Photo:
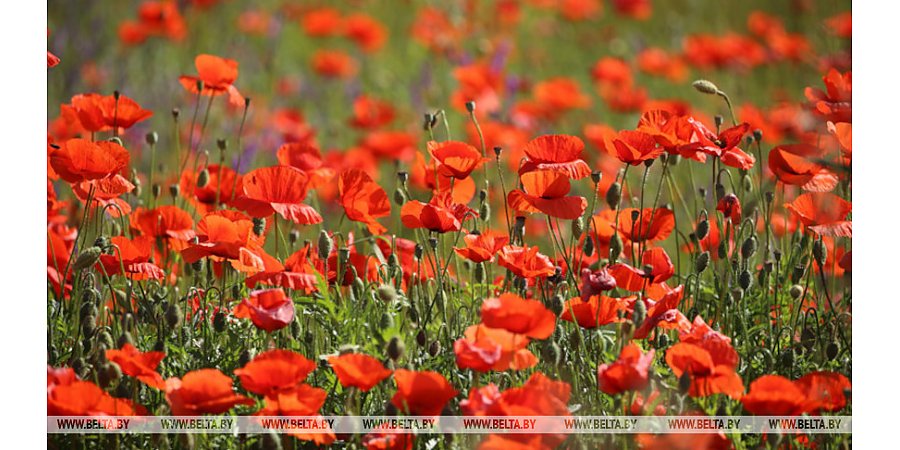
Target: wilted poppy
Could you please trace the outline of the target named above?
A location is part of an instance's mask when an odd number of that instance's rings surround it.
[[[520,174],[523,190],[516,189],[509,192],[507,199],[510,207],[517,211],[533,213],[540,212],[549,216],[569,220],[573,220],[581,216],[587,207],[587,201],[584,197],[567,195],[570,189],[569,174],[552,170],[538,170]]]
[[[347,387],[354,387],[364,392],[369,391],[383,380],[391,375],[392,371],[384,367],[381,362],[369,355],[358,353],[350,353],[341,355],[329,357],[328,361],[338,378],[342,386]]]
[[[299,386],[316,367],[315,363],[302,355],[291,350],[273,349],[260,354],[254,358],[243,367],[235,370],[234,374],[240,379],[241,384],[247,391],[264,396],[273,396],[279,393],[289,391]]]
[[[374,219],[390,215],[390,203],[386,193],[366,172],[358,169],[350,169],[341,173],[338,182],[340,201],[349,219],[364,223],[372,235],[383,234],[388,229]]]
[[[605,393],[613,395],[628,391],[642,391],[649,383],[649,370],[654,358],[655,351],[651,350],[645,354],[635,343],[630,343],[623,348],[617,360],[610,364],[602,364],[597,368],[598,388]]]
[[[286,295],[281,288],[257,290],[250,292],[249,297],[242,300],[240,304],[235,307],[233,313],[236,318],[250,318],[255,326],[266,331],[271,332],[288,326],[294,318],[295,310],[292,299]]]
[[[582,286],[580,292],[582,301],[588,301],[592,296],[597,295],[604,291],[615,289],[617,285],[616,279],[604,268],[592,271],[588,268],[583,268],[581,272]]]
[[[414,371],[403,369],[397,369],[394,373],[394,378],[397,384],[397,391],[391,400],[392,404],[402,411],[405,411],[412,415],[421,416],[435,416],[440,414],[447,402],[456,396],[458,392],[441,374],[431,371]]]
[[[238,61],[207,54],[200,54],[195,59],[195,66],[197,70],[198,76],[181,76],[179,80],[183,87],[190,92],[210,96],[228,94],[230,103],[236,106],[243,106],[245,101],[243,97],[233,85],[238,76]],[[202,82],[202,91],[198,91],[198,82]]]
[[[217,369],[210,368],[192,371],[185,374],[181,379],[173,377],[166,380],[165,397],[170,406],[172,415],[180,416],[181,415],[196,416],[204,414],[223,414],[237,405],[253,405],[255,400],[233,393],[233,380]]]
[[[509,293],[504,293],[498,297],[487,299],[483,302],[480,310],[482,321],[487,327],[503,329],[516,334],[520,334],[537,339],[545,339],[551,335],[555,328],[556,317],[540,301],[523,299],[517,295]]]
[[[470,233],[463,237],[464,242],[466,246],[462,248],[454,247],[454,251],[460,256],[476,263],[488,261],[493,261],[494,257],[500,250],[504,246],[509,242],[508,236],[501,236],[490,230],[485,230],[480,233]]]
[[[152,351],[142,353],[131,344],[127,343],[120,349],[106,349],[105,356],[107,360],[116,364],[121,368],[122,372],[126,375],[134,377],[149,386],[162,390],[166,389],[166,384],[162,377],[156,370],[162,359],[166,356],[164,352]]]
[[[505,245],[498,254],[498,264],[503,267],[508,269],[517,276],[528,279],[551,276],[555,274],[555,267],[548,256],[539,253],[539,247],[517,246]]]

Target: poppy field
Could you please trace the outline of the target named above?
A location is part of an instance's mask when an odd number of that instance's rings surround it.
[[[457,1],[169,0],[75,2],[49,0],[47,47],[47,416],[448,416],[475,417],[566,416],[852,416],[852,129],[851,18],[850,1],[461,0]],[[851,448],[851,433],[553,433],[413,434],[387,426],[368,433],[302,432],[243,434],[47,434],[49,448],[150,448],[555,449]]]

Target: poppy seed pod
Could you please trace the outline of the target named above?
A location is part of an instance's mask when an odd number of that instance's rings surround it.
[[[204,168],[198,175],[196,185],[200,188],[205,188],[209,183],[210,179],[210,175],[208,169]]]
[[[579,238],[583,234],[585,225],[583,217],[581,215],[572,221],[571,227],[572,233],[575,238]]]
[[[213,325],[216,332],[223,332],[225,329],[227,324],[225,315],[222,311],[218,311],[214,316],[213,321]]]
[[[180,308],[177,304],[173,302],[167,308],[164,315],[165,321],[169,328],[173,330],[177,328],[181,322],[183,318],[182,312]]]
[[[755,253],[757,249],[757,241],[755,236],[749,236],[743,243],[741,247],[741,255],[744,260],[748,259],[752,257]]]
[[[607,204],[610,209],[616,209],[618,206],[621,199],[621,185],[617,182],[613,182],[610,186],[606,194],[606,200]]]
[[[479,262],[480,263],[475,264],[474,271],[474,281],[479,284],[484,283],[486,276],[486,272],[485,267],[483,263]]]
[[[646,305],[644,301],[639,299],[635,301],[634,306],[632,317],[632,321],[635,328],[640,328],[644,321],[646,317],[647,312]]]
[[[402,189],[398,187],[394,190],[393,197],[394,203],[398,206],[402,206],[406,203],[407,199],[405,194]]]
[[[500,156],[502,152],[502,147],[498,146],[493,147],[494,156],[499,159]]]
[[[708,80],[704,79],[698,79],[693,82],[692,85],[696,91],[706,94],[713,95],[717,94],[720,92],[717,86],[712,82]]]
[[[471,113],[475,111],[476,107],[476,103],[473,101],[467,101],[465,104],[466,110]]]
[[[584,255],[588,257],[592,256],[594,252],[594,242],[591,236],[589,234],[585,239],[582,248]]]
[[[743,270],[739,275],[738,279],[739,285],[743,290],[748,290],[752,283],[752,274],[747,270]]]
[[[678,387],[679,391],[683,394],[686,394],[690,388],[691,384],[691,379],[689,371],[684,371],[680,378],[679,376]]]
[[[827,257],[827,252],[823,241],[820,236],[820,238],[813,242],[813,255],[816,261],[820,268],[824,267]]]
[[[803,287],[798,284],[795,284],[790,287],[789,293],[792,299],[796,300],[797,299],[802,295],[804,290]]]
[[[333,243],[333,240],[325,230],[321,230],[319,235],[318,242],[318,254],[319,258],[323,259],[327,259],[331,252]]]
[[[298,230],[294,229],[293,229],[289,232],[288,236],[288,240],[290,245],[294,245],[297,241],[298,242],[300,238],[300,234]]]
[[[486,219],[487,220],[490,218],[491,214],[491,208],[489,202],[485,202],[480,205],[479,212],[479,216]]]
[[[704,272],[708,266],[710,259],[710,255],[708,251],[703,251],[705,252],[700,253],[695,261],[694,267],[697,274]]]
[[[102,251],[100,247],[92,246],[81,252],[73,265],[74,271],[79,271],[92,266],[98,262]]]
[[[436,340],[432,341],[428,348],[428,353],[431,357],[435,357],[440,351],[441,350],[441,346],[440,341]]]
[[[402,340],[399,337],[395,336],[390,339],[387,348],[387,353],[391,360],[396,361],[402,357],[405,350],[405,346]]]
[[[203,270],[204,266],[204,261],[205,260],[201,259],[196,261],[189,264],[189,267],[195,272],[199,272]]]
[[[176,198],[180,195],[180,186],[177,184],[171,184],[169,187],[169,192],[171,197]]]

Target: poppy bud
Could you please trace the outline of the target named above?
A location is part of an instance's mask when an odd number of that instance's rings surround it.
[[[180,186],[177,184],[171,184],[169,187],[169,192],[171,196],[171,197],[176,198],[179,196],[180,192]]]
[[[525,216],[518,216],[515,218],[514,231],[514,236],[524,240],[525,224]]]
[[[122,376],[122,372],[118,365],[114,363],[106,362],[98,367],[97,374],[99,385],[104,388],[108,388],[112,383],[114,381]]]
[[[180,308],[177,304],[173,302],[167,308],[164,315],[165,321],[169,328],[173,330],[177,328],[183,319],[183,315]]]
[[[549,340],[544,343],[542,350],[542,359],[550,364],[555,367],[559,365],[561,358],[561,350],[558,344]]]
[[[743,270],[739,275],[738,279],[739,285],[742,289],[747,290],[751,286],[752,282],[752,274],[747,270]]]
[[[486,273],[484,265],[482,262],[475,264],[474,271],[474,281],[479,284],[484,283],[486,277]]]
[[[82,334],[86,337],[92,336],[96,328],[96,321],[97,319],[95,315],[88,315],[83,317],[81,323],[81,330]]]
[[[92,303],[83,303],[80,309],[80,317],[83,319],[88,316],[92,316],[96,317],[99,313],[98,307]]]
[[[702,240],[706,238],[709,232],[710,227],[709,222],[706,218],[697,223],[695,233],[697,240]]]
[[[405,350],[405,346],[402,340],[399,337],[395,336],[390,339],[387,349],[387,353],[390,358],[394,361],[396,361],[402,357]]]
[[[572,233],[575,238],[579,238],[583,234],[585,225],[584,224],[584,220],[581,215],[572,221]]]
[[[354,276],[353,285],[353,289],[358,299],[362,299],[365,293],[366,289],[366,284],[362,279],[357,276]],[[353,271],[355,275],[355,267],[350,267]]]
[[[418,242],[414,248],[414,258],[417,260],[421,260],[422,257],[424,252],[424,246],[423,248]]]
[[[754,129],[752,133],[754,138],[757,142],[760,142],[761,141],[763,137],[763,133],[762,130],[758,129]]]
[[[93,246],[81,252],[73,265],[74,271],[79,271],[92,266],[98,262],[102,251],[100,247]]]
[[[122,140],[118,137],[117,137],[113,136],[115,137],[111,137],[106,141],[114,143],[120,146],[124,146],[124,144]]]
[[[427,131],[432,128],[434,120],[433,117],[434,116],[430,113],[425,113],[423,117],[423,131]]]
[[[641,213],[640,211],[636,210],[632,210],[630,215],[633,222],[637,222],[639,220]]]
[[[753,192],[753,185],[752,180],[749,174],[744,174],[741,181],[744,191],[750,193],[748,192]]]
[[[606,201],[610,209],[616,209],[621,199],[621,185],[617,182],[613,182],[610,186],[606,194]]]
[[[98,332],[96,338],[98,345],[102,345],[108,348],[113,348],[114,344],[111,334],[105,329]]]
[[[515,289],[519,291],[523,291],[525,290],[527,286],[527,280],[521,277],[516,277],[514,280],[513,285]]]
[[[796,265],[793,269],[791,275],[791,279],[793,284],[798,284],[805,274],[805,266],[801,265]]]
[[[699,254],[695,262],[694,268],[696,273],[699,274],[706,270],[709,264],[710,256],[708,251],[705,251]]]
[[[744,260],[748,259],[752,257],[755,253],[757,249],[757,241],[755,237],[751,236],[744,241],[741,247],[741,255]]]
[[[265,218],[259,218],[255,217],[252,219],[253,227],[253,233],[261,237],[265,230],[266,223]]]
[[[720,92],[718,88],[715,84],[708,80],[702,79],[698,79],[693,82],[692,85],[696,90],[702,93],[711,95],[715,95]]]
[[[720,115],[715,115],[714,118],[714,122],[716,127],[718,128],[722,126],[724,122],[724,117]]]
[[[227,324],[225,315],[222,311],[218,311],[214,316],[213,320],[213,324],[215,331],[219,332],[223,332],[225,329]]]
[[[727,257],[727,249],[726,242],[722,241],[723,242],[720,242],[717,248],[717,254],[718,258],[723,259]]]
[[[795,284],[790,287],[789,293],[792,299],[796,300],[797,299],[802,295],[804,290],[803,287],[798,284]]]
[[[656,347],[657,349],[661,349],[667,347],[669,343],[669,338],[667,334],[663,333],[658,333],[656,341]]]
[[[398,206],[402,206],[407,201],[406,196],[402,189],[398,187],[394,190],[393,197],[394,203]]]
[[[394,302],[397,297],[396,289],[392,286],[387,284],[381,284],[377,289],[377,294],[380,300],[390,303]]]
[[[189,266],[193,271],[198,273],[202,271],[204,267],[204,261],[205,260],[201,259],[189,264]]]
[[[754,140],[753,136],[751,135],[749,135],[745,137],[744,141],[745,145],[749,147],[749,146],[753,144]]]
[[[632,317],[632,321],[635,328],[639,328],[645,320],[647,312],[646,305],[644,301],[640,299],[635,301],[634,306]]]
[[[210,174],[207,168],[203,168],[198,175],[197,180],[197,187],[202,188],[208,186],[210,179]]]
[[[428,348],[428,352],[431,357],[435,357],[440,351],[441,350],[441,346],[440,341],[436,340],[432,341]]]
[[[154,345],[153,347],[153,351],[163,352],[167,351],[166,350],[165,342],[161,340],[157,340]]]
[[[744,292],[742,289],[739,289],[735,288],[737,289],[732,289],[731,294],[731,298],[733,302],[738,303],[742,300]]]
[[[493,147],[494,156],[499,159],[500,156],[502,152],[502,147],[498,146]]]
[[[293,229],[288,233],[288,238],[289,244],[293,246],[299,240],[300,236],[299,230]]]
[[[489,202],[485,202],[481,204],[479,211],[479,216],[487,220],[490,218],[491,214],[491,210]]]
[[[826,352],[826,357],[830,360],[834,360],[839,352],[839,348],[837,343],[835,342],[830,342],[826,347],[825,354]]]
[[[609,249],[609,260],[612,262],[616,261],[621,253],[623,244],[621,237],[616,232],[610,240]]]
[[[151,193],[152,193],[154,199],[158,198],[161,194],[161,186],[158,184],[154,184],[152,187]]]
[[[242,367],[248,364],[255,356],[255,351],[251,349],[246,349],[239,354],[238,366]]]
[[[698,188],[698,193],[701,198],[705,198],[707,193],[706,189],[702,187]]]
[[[428,243],[431,249],[435,251],[438,245],[438,240],[436,237],[432,236],[428,238]]]
[[[117,341],[117,348],[122,348],[125,344],[129,344],[134,345],[134,340],[130,332],[126,331],[122,333]]]
[[[813,255],[815,260],[820,268],[824,267],[827,258],[827,254],[825,246],[823,241],[820,236],[818,240],[814,241],[813,248]]]
[[[379,326],[381,330],[385,330],[390,329],[394,327],[394,320],[392,315],[388,312],[384,312],[381,316],[379,322]]]
[[[598,184],[602,179],[602,172],[598,171],[594,170],[596,171],[592,171],[591,175],[591,180],[596,184]]]
[[[691,378],[689,372],[685,371],[679,378],[678,385],[679,390],[682,394],[686,394],[690,388],[691,384]]]
[[[591,236],[587,235],[584,241],[583,248],[583,252],[585,256],[590,257],[594,254],[594,242]]]
[[[94,246],[100,248],[102,252],[108,254],[112,249],[112,244],[109,237],[101,235],[96,238],[94,242]]]
[[[582,342],[580,334],[576,331],[569,334],[568,339],[569,348],[573,350],[577,350]]]
[[[473,101],[469,101],[465,103],[466,110],[471,113],[475,111],[476,107],[476,103]]]
[[[333,240],[325,230],[321,230],[319,235],[318,242],[318,256],[322,259],[327,259],[331,252],[333,243]]]
[[[548,307],[555,315],[559,316],[563,313],[565,304],[563,296],[559,294],[555,294],[550,298]]]
[[[718,201],[722,199],[725,195],[725,188],[723,184],[721,183],[717,183],[715,184],[715,188],[716,200]]]

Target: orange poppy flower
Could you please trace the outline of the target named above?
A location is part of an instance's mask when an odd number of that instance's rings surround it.
[[[320,420],[325,420],[318,414],[327,397],[327,391],[305,384],[301,384],[290,389],[276,392],[266,397],[264,407],[254,415],[261,416],[313,416]],[[336,436],[330,428],[326,431],[319,433],[305,433],[294,431],[287,431],[288,434],[298,439],[311,442],[319,446],[325,446],[330,445],[336,440]]]
[[[289,166],[275,166],[256,169],[244,175],[243,180],[243,195],[234,200],[234,205],[239,209],[246,210],[252,217],[268,217],[276,212],[284,218],[298,224],[305,225],[321,223],[323,219],[315,209],[303,203],[306,198],[309,178],[304,172]]]
[[[106,350],[105,355],[106,359],[117,364],[125,375],[131,376],[136,378],[145,384],[157,389],[164,390],[166,386],[165,382],[156,369],[161,361],[166,356],[164,352],[151,351],[142,353],[131,344],[127,343],[120,349],[110,349]]]
[[[468,204],[475,196],[476,189],[475,180],[471,177],[456,179],[446,174],[450,172],[438,170],[438,161],[432,157],[426,164],[425,156],[420,152],[416,151],[414,154],[414,161],[410,168],[410,185],[432,191],[444,193],[450,193],[453,203],[464,204]]]
[[[822,236],[843,237],[852,237],[852,224],[851,220],[846,220],[852,209],[852,204],[837,195],[829,193],[806,193],[796,198],[793,202],[784,204],[785,208],[792,212],[808,229]]]
[[[549,120],[554,120],[560,115],[570,110],[587,108],[591,102],[589,97],[580,91],[579,85],[575,80],[565,77],[555,77],[535,84],[532,90],[535,101],[545,117]]]
[[[576,196],[568,196],[570,188],[569,176],[565,173],[552,170],[539,170],[520,174],[523,189],[511,190],[507,198],[510,207],[517,211],[532,213],[543,213],[549,216],[569,220],[574,220],[582,215],[587,206],[587,201],[584,197]]]
[[[198,93],[198,82],[203,81],[202,95],[213,96],[228,94],[230,103],[235,106],[243,106],[245,102],[244,98],[233,84],[238,76],[238,61],[207,54],[200,54],[195,59],[195,66],[197,70],[198,76],[180,76],[179,81],[185,89],[194,94]]]
[[[851,382],[843,375],[839,373],[822,371],[808,373],[794,382],[800,389],[804,391],[809,401],[808,409],[815,414],[824,411],[832,412],[842,410],[846,405],[846,401],[845,392],[851,391]]]
[[[722,213],[725,218],[731,221],[735,225],[740,223],[742,214],[741,205],[740,201],[736,195],[731,193],[722,197],[717,204],[716,210]]]
[[[794,416],[802,414],[808,410],[808,400],[804,392],[793,381],[778,375],[765,375],[751,382],[749,392],[741,398],[741,402],[746,410],[752,414],[761,415]]]
[[[457,367],[461,369],[470,369],[475,371],[484,373],[490,371],[500,359],[502,354],[502,347],[493,341],[483,336],[478,340],[472,340],[466,337],[460,338],[455,341],[453,347],[456,358]]]
[[[692,143],[694,135],[694,128],[688,117],[674,114],[669,111],[657,109],[644,112],[639,120],[637,130],[639,132],[651,135],[664,150],[670,153],[675,153],[690,157],[689,153],[685,154],[683,147],[691,148],[697,146]]]
[[[486,299],[482,304],[480,312],[483,323],[488,327],[503,329],[516,334],[520,334],[537,339],[546,339],[553,333],[556,323],[556,316],[550,311],[539,300],[526,300],[514,294],[505,293],[496,298]]]
[[[253,324],[258,328],[271,332],[288,326],[294,318],[295,308],[292,299],[286,295],[281,288],[250,291],[250,297],[245,299],[233,309],[233,313],[236,318],[250,318]]]
[[[403,369],[397,369],[394,373],[394,378],[397,384],[397,391],[390,402],[400,410],[416,416],[435,416],[440,414],[447,402],[455,397],[458,392],[441,374],[431,371],[414,371]]]
[[[423,228],[440,233],[445,233],[449,231],[459,231],[464,221],[471,216],[477,217],[477,214],[465,205],[456,203],[452,199],[452,195],[449,191],[433,192],[432,198],[427,204],[419,201],[411,200],[403,205],[400,212],[403,225],[410,229]]]
[[[119,416],[129,416],[136,415],[135,409],[128,400],[116,398],[111,396],[97,385],[91,382],[71,379],[68,383],[48,385],[47,406],[47,416],[100,416],[104,415]]]
[[[386,28],[382,23],[368,15],[361,13],[357,13],[346,17],[343,24],[344,26],[343,30],[346,37],[355,42],[364,52],[371,53],[376,51],[382,48],[386,42],[388,33]]]
[[[474,232],[466,235],[463,239],[466,246],[463,248],[454,247],[454,251],[460,256],[476,263],[488,261],[493,261],[494,257],[509,241],[508,236],[502,236],[491,230],[485,230],[479,234]]]
[[[735,373],[734,368],[718,357],[718,354],[712,354],[704,348],[694,344],[681,342],[669,348],[666,353],[666,361],[675,376],[680,377],[686,373],[690,378],[689,396],[700,397],[721,393],[733,398],[739,398],[744,390],[743,383],[739,375]]]
[[[134,100],[124,95],[120,94],[118,100],[113,95],[101,97],[99,105],[104,123],[107,127],[114,129],[119,128],[130,128],[136,123],[145,120],[153,115],[152,111],[145,110]]]
[[[247,216],[237,211],[223,210],[207,214],[197,225],[197,232],[198,242],[190,244],[181,252],[185,262],[192,263],[206,257],[218,262],[228,260],[236,270],[255,273],[265,268],[262,246],[264,238],[253,233],[253,221]]]
[[[852,75],[850,71],[842,74],[832,67],[822,79],[826,88],[825,92],[817,88],[807,87],[804,92],[807,99],[811,102],[814,113],[831,122],[852,122]]]
[[[312,57],[311,64],[314,71],[321,76],[329,78],[348,78],[354,75],[358,69],[355,60],[345,52],[336,50],[329,50],[319,49]]]
[[[809,160],[809,158],[820,156],[821,151],[814,146],[806,144],[795,144],[793,145],[782,145],[774,147],[768,154],[768,167],[779,180],[786,184],[800,186],[804,190],[816,192],[829,192],[838,184],[838,177],[826,168]]]
[[[685,450],[694,450],[698,449],[711,450],[732,450],[735,448],[734,444],[723,432],[719,432],[697,433],[637,434],[634,440],[642,450],[670,450],[674,449]]]
[[[616,150],[616,155],[619,160],[627,164],[636,165],[642,164],[644,161],[657,158],[663,153],[665,149],[657,144],[656,140],[653,135],[638,131],[624,130],[619,132],[613,143]]]
[[[343,23],[340,10],[328,7],[319,7],[311,10],[305,13],[300,20],[302,28],[307,35],[311,37],[320,37],[335,36],[341,33]]]
[[[349,169],[342,173],[338,181],[340,196],[340,202],[350,220],[364,223],[372,235],[378,235],[386,232],[387,228],[377,222],[376,218],[390,216],[390,202],[385,191],[364,171],[357,169]]]
[[[306,245],[289,256],[281,267],[277,264],[267,265],[264,270],[246,278],[244,283],[251,289],[255,288],[258,283],[269,286],[275,286],[302,291],[307,294],[317,291],[318,272],[311,260],[311,253],[312,249],[311,245]]]
[[[362,147],[368,150],[375,156],[380,159],[408,162],[412,160],[416,153],[416,146],[417,138],[413,134],[400,131],[374,131],[367,134],[359,144]]]
[[[247,391],[264,396],[274,396],[279,393],[290,391],[299,386],[316,367],[316,364],[298,353],[289,350],[273,349],[260,354],[254,358],[243,367],[235,370],[234,374],[240,379],[241,384]]]
[[[638,345],[631,343],[623,348],[617,360],[611,364],[602,364],[597,368],[598,387],[602,392],[612,395],[619,394],[626,391],[641,391],[649,384],[649,369],[653,361],[655,352],[652,348],[648,353],[643,353]]]
[[[482,157],[480,151],[474,147],[466,143],[458,141],[446,141],[442,142],[430,141],[427,144],[428,150],[432,157],[438,162],[437,168],[441,175],[458,179],[465,179],[484,162],[489,161]]]
[[[579,137],[568,135],[543,135],[529,141],[523,149],[526,157],[519,170],[520,175],[528,172],[549,170],[562,172],[572,179],[580,179],[591,175],[591,169],[581,157],[584,147],[583,141]]]
[[[516,370],[524,370],[535,366],[538,362],[537,357],[526,348],[530,341],[527,336],[510,332],[504,329],[488,327],[484,324],[477,324],[469,327],[465,330],[464,337],[457,340],[454,344],[457,366],[462,369],[469,368],[478,372]]]
[[[178,416],[183,415],[196,416],[204,414],[223,414],[237,405],[253,405],[255,400],[233,393],[233,380],[217,369],[209,368],[188,372],[181,379],[173,377],[166,380],[166,390],[165,397],[170,407],[172,415]]]
[[[122,171],[128,165],[130,157],[128,151],[116,143],[109,141],[92,142],[88,140],[76,138],[65,141],[62,146],[51,153],[49,157],[51,166],[62,179],[73,184],[88,180],[94,180],[109,177]]]
[[[619,316],[619,312],[627,310],[626,299],[613,298],[602,295],[593,295],[586,302],[579,297],[568,300],[565,304],[560,319],[575,323],[584,328],[592,329],[600,326],[623,321]]]
[[[229,205],[242,194],[242,185],[243,177],[227,166],[222,166],[218,164],[210,164],[206,168],[208,180],[205,186],[201,187],[196,185],[202,171],[185,170],[182,174],[179,184],[181,195],[189,201],[201,215],[206,214],[219,209],[222,204]],[[219,204],[215,204],[218,199]]]
[[[83,181],[73,185],[73,192],[79,200],[86,202],[93,189],[93,201],[96,202],[94,206],[104,209],[109,213],[111,217],[118,217],[123,214],[128,214],[132,211],[129,203],[119,197],[122,195],[128,193],[134,190],[135,186],[123,176],[116,174],[113,176],[95,180]],[[118,208],[106,208],[112,204]]]
[[[102,254],[96,267],[109,275],[123,275],[135,281],[151,279],[162,280],[165,274],[156,264],[149,262],[152,250],[152,243],[149,237],[139,236],[131,240],[123,236],[113,236],[109,241],[119,249],[113,250],[112,254]]]
[[[522,278],[530,279],[540,277],[547,277],[555,274],[555,267],[548,256],[539,253],[539,247],[518,246],[504,245],[498,254],[498,261],[499,265],[510,270],[514,274]]]
[[[342,386],[347,387],[354,387],[364,392],[368,391],[392,374],[392,371],[384,367],[382,363],[373,357],[365,354],[357,353],[352,353],[329,357],[328,361],[338,378]]]
[[[296,168],[305,173],[309,178],[308,189],[314,189],[323,187],[329,183],[336,173],[333,168],[325,167],[325,163],[318,148],[317,148],[309,142],[288,142],[279,147],[276,153],[279,164]]]
[[[634,208],[622,208],[619,213],[618,231],[626,246],[631,243],[663,241],[674,231],[674,212],[665,208],[646,208],[642,210]],[[597,215],[594,219],[608,220],[607,216]],[[639,212],[637,221],[632,219],[635,211]]]
[[[828,132],[832,134],[838,142],[841,148],[842,153],[848,158],[852,158],[852,124],[843,122],[839,123],[828,122],[827,126]]]
[[[162,239],[166,248],[175,251],[181,251],[188,245],[188,241],[194,238],[196,234],[192,217],[186,211],[173,205],[166,205],[151,209],[141,207],[137,208],[130,216],[130,227],[142,235],[157,239]]]
[[[391,123],[394,119],[396,114],[394,108],[389,102],[376,99],[363,95],[361,95],[354,100],[352,107],[353,115],[349,122],[351,126],[363,129],[374,129]]]

